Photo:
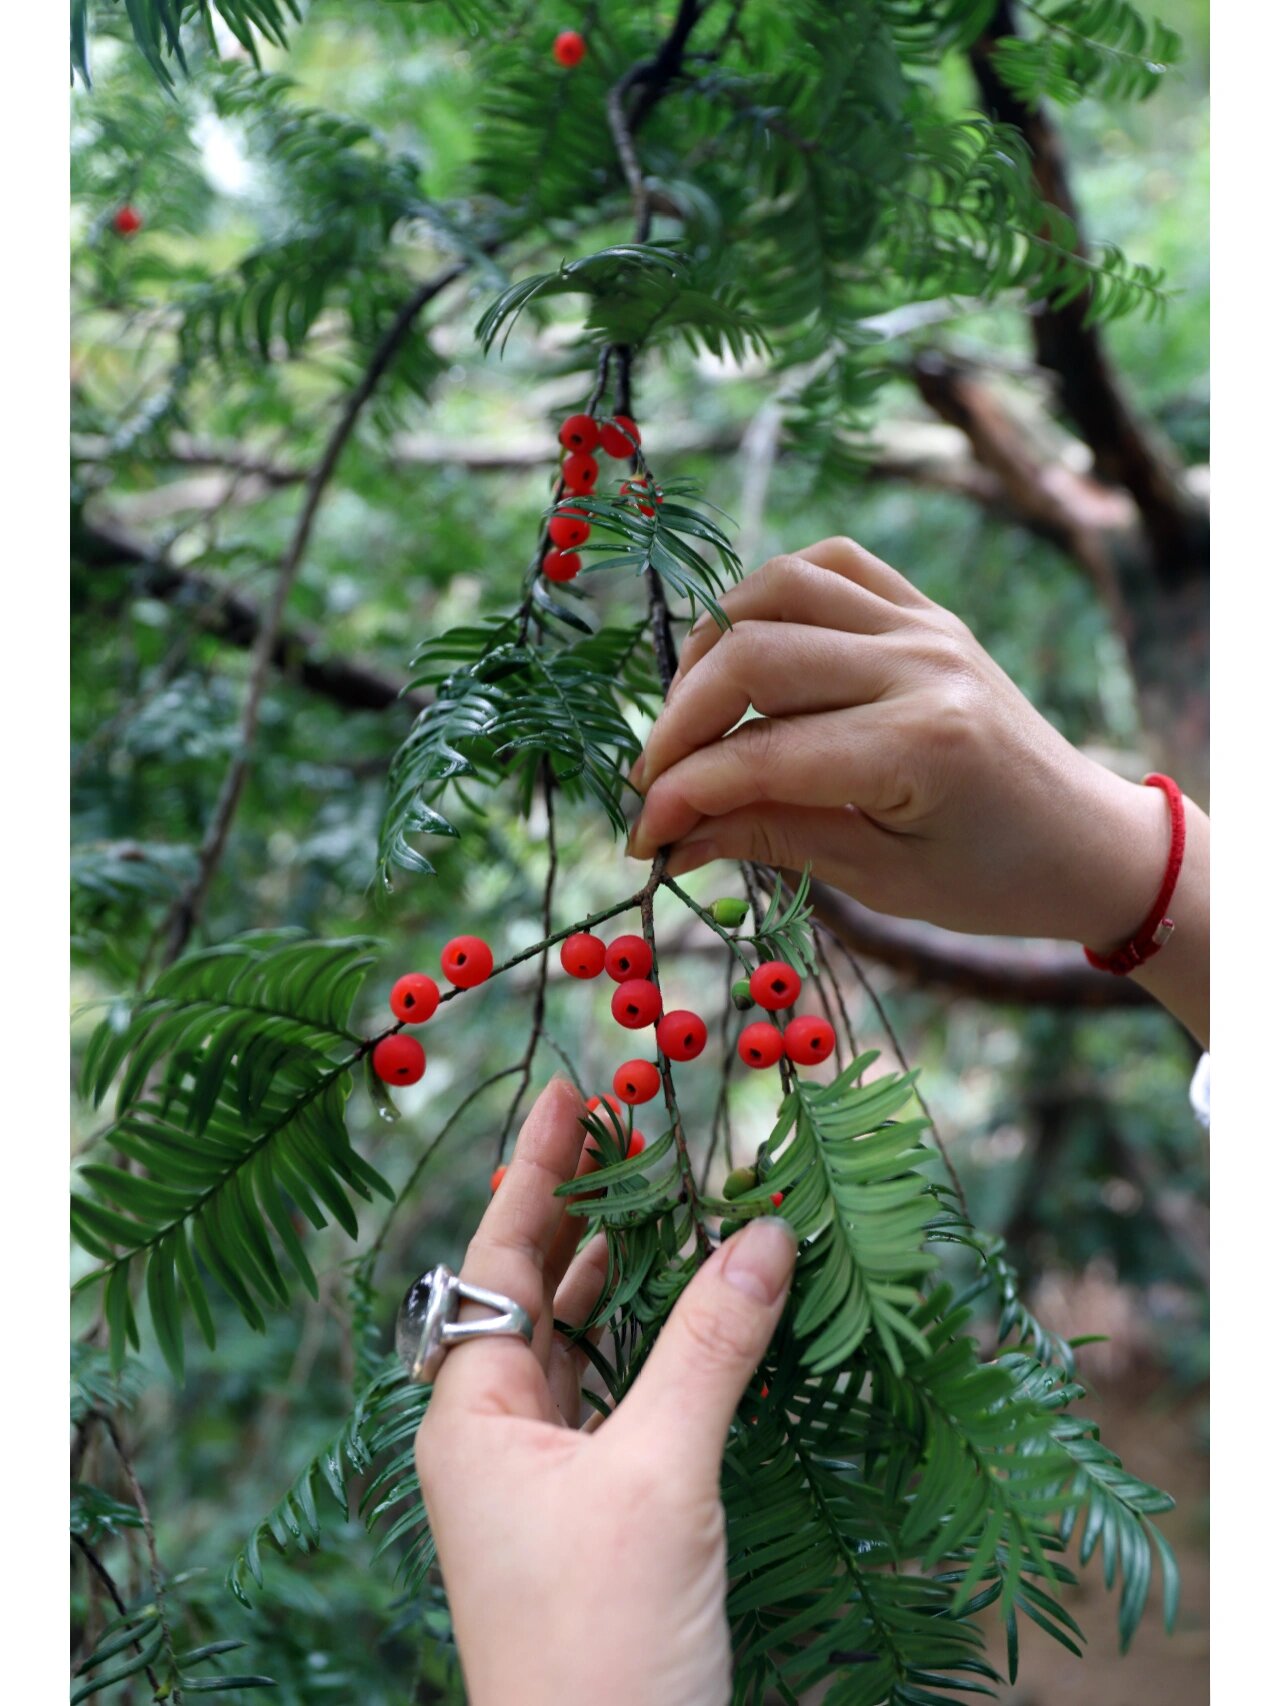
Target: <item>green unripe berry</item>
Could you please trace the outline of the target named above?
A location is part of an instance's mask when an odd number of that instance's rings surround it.
[[[720,1237],[722,1242],[740,1230],[747,1224],[746,1220],[724,1218],[720,1223]]]
[[[751,993],[749,979],[738,979],[732,986],[731,997],[735,1008],[740,1011],[749,1011],[755,1004],[754,998]]]
[[[723,1189],[723,1195],[726,1200],[734,1200],[754,1188],[758,1182],[756,1170],[751,1167],[739,1167],[730,1172],[727,1177]]]
[[[718,924],[729,929],[735,929],[743,923],[749,914],[750,908],[746,901],[735,897],[723,897],[715,901],[710,908],[711,915]]]

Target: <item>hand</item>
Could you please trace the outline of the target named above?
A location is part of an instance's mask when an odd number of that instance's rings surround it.
[[[1168,808],[1158,792],[1124,780],[1083,756],[1043,719],[957,618],[920,594],[903,576],[849,539],[827,539],[796,555],[774,558],[727,593],[722,602],[733,628],[724,633],[704,615],[686,638],[675,683],[633,778],[647,798],[631,837],[631,852],[644,859],[673,844],[669,868],[675,876],[718,858],[751,859],[793,870],[811,861],[815,875],[884,913],[919,918],[962,931],[1066,938],[1101,949],[1124,942],[1142,919],[1157,890],[1168,847]],[[737,727],[751,706],[762,715]]]
[[[553,1333],[553,1318],[575,1326],[587,1321],[605,1284],[607,1257],[602,1236],[574,1255],[583,1226],[552,1193],[556,1185],[586,1169],[582,1100],[568,1082],[552,1080],[529,1114],[507,1173],[468,1249],[461,1278],[511,1296],[535,1322],[532,1349],[516,1338],[462,1341],[445,1358],[417,1439],[416,1461],[439,1554],[471,1706],[654,1706],[721,1706],[730,1693],[724,1524],[718,1489],[721,1456],[733,1413],[780,1317],[795,1258],[794,1235],[780,1220],[755,1220],[708,1260],[685,1289],[631,1390],[613,1414],[592,1432],[580,1429],[582,1355]]]

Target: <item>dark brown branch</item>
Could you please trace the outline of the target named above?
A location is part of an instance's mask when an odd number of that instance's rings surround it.
[[[284,612],[308,546],[320,504],[361,413],[424,308],[467,269],[461,261],[421,284],[402,306],[379,343],[360,380],[346,400],[319,461],[308,478],[303,504],[288,548],[277,572],[276,583],[253,648],[249,679],[235,753],[230,762],[199,853],[197,875],[173,907],[164,927],[163,965],[170,965],[182,952],[200,916],[224,852],[252,760],[266,678],[283,622]]]
[[[81,1552],[92,1570],[105,1587],[118,1614],[123,1618],[128,1612],[128,1607],[114,1580],[95,1551],[81,1535],[72,1533],[71,1539]],[[154,1694],[159,1695],[160,1681],[152,1666],[148,1664],[143,1669]],[[142,1651],[141,1637],[134,1637],[132,1644],[140,1655]]]
[[[636,81],[639,87],[639,94],[632,107],[629,120],[632,136],[640,128],[673,81],[680,75],[689,38],[703,15],[703,7],[695,0],[682,0],[671,30],[652,60],[637,70]]]
[[[1031,330],[1038,363],[1057,377],[1062,406],[1095,456],[1099,477],[1127,488],[1138,506],[1150,547],[1152,573],[1167,591],[1207,574],[1207,519],[1183,488],[1174,463],[1126,398],[1106,351],[1099,328],[1086,322],[1092,294],[1086,290],[1059,308],[1041,304],[1031,314]],[[1077,228],[1079,253],[1086,254],[1079,210],[1070,184],[1062,139],[1043,105],[1028,106],[1001,82],[992,54],[998,40],[1018,33],[1013,0],[999,0],[987,28],[970,51],[970,64],[991,117],[1020,131],[1030,150],[1035,181],[1043,199],[1069,216]]]
[[[992,477],[1009,513],[1032,531],[1051,541],[1083,568],[1105,604],[1117,631],[1124,634],[1127,626],[1115,572],[1114,536],[1137,519],[1133,507],[1124,494],[1039,455],[1024,423],[1015,420],[989,386],[970,366],[935,351],[924,351],[913,361],[910,372],[922,400],[944,421],[966,435],[976,463]]]
[[[107,522],[79,528],[73,545],[78,558],[91,568],[125,566],[138,569],[137,585],[143,593],[189,610],[196,625],[216,638],[246,650],[255,647],[262,629],[262,613],[255,603],[200,572],[176,566],[135,537]],[[325,654],[323,635],[308,626],[279,626],[269,660],[287,676],[348,710],[383,710],[402,702],[415,713],[429,703],[424,695],[404,692],[402,682],[358,660]]]
[[[855,953],[865,954],[903,975],[908,981],[977,1000],[1078,1009],[1104,1009],[1151,1005],[1151,998],[1130,980],[1094,971],[1071,945],[963,935],[926,924],[878,914],[828,886],[814,881],[811,891],[815,912],[834,937]]]

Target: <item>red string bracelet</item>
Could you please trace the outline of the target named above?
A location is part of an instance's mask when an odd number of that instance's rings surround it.
[[[1183,798],[1179,785],[1166,775],[1152,773],[1143,778],[1144,785],[1161,788],[1168,800],[1171,817],[1171,840],[1165,872],[1156,900],[1134,936],[1121,947],[1108,955],[1100,955],[1085,946],[1083,951],[1090,965],[1099,970],[1125,976],[1152,959],[1173,934],[1174,924],[1167,911],[1180,874],[1186,843],[1186,825]]]

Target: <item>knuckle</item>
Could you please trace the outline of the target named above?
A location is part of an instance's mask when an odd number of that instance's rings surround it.
[[[703,1305],[689,1309],[684,1328],[690,1347],[701,1365],[717,1368],[736,1366],[756,1356],[757,1348],[753,1321],[729,1303],[724,1303],[714,1308]]]
[[[823,546],[848,558],[856,558],[863,548],[851,536],[843,535],[833,537],[821,542]]]
[[[772,816],[762,816],[754,825],[757,844],[757,853],[763,862],[777,869],[792,868],[805,862],[797,856],[791,832],[783,822]]]
[[[748,778],[757,783],[772,773],[777,756],[780,727],[778,722],[767,717],[757,717],[743,725],[729,744]]]
[[[776,593],[782,604],[784,617],[789,613],[795,600],[804,598],[807,591],[811,588],[816,571],[813,565],[804,558],[794,554],[784,554],[771,559],[765,564],[761,572],[766,577],[771,593]]]

